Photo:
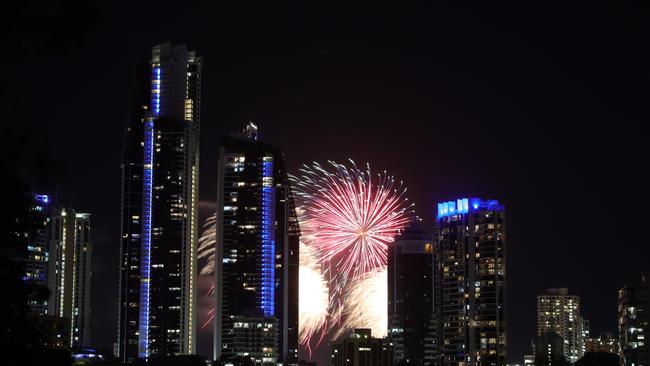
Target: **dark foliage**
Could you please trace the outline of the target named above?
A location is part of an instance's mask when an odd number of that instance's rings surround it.
[[[573,365],[576,366],[619,366],[619,356],[613,353],[599,352],[591,352],[586,354]]]

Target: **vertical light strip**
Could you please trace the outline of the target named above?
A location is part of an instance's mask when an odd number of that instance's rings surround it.
[[[262,273],[261,296],[261,307],[265,317],[269,317],[274,316],[275,270],[275,247],[274,212],[273,161],[273,157],[264,157],[262,164],[262,262],[261,269]]]
[[[60,277],[59,300],[59,316],[64,318],[65,314],[64,312],[65,294],[65,276],[66,262],[65,258],[66,244],[66,214],[65,210],[62,210],[60,219],[62,224],[62,232],[60,252],[61,254],[61,273]]]
[[[78,334],[77,327],[75,327],[75,321],[77,312],[76,310],[75,289],[77,280],[76,277],[76,272],[77,260],[76,256],[77,252],[77,229],[76,214],[70,218],[73,222],[74,232],[73,230],[72,264],[72,286],[70,290],[71,292],[71,312],[70,317],[71,327],[70,348],[74,347],[75,338],[78,338]]]
[[[161,71],[158,64],[154,64],[152,72],[152,106],[153,116],[145,118],[144,127],[144,148],[143,171],[143,210],[141,244],[140,279],[140,299],[139,332],[138,348],[139,358],[149,358],[149,323],[150,301],[150,270],[151,266],[152,198],[153,172],[154,130],[154,120],[158,115],[160,111],[160,89]]]
[[[194,331],[194,300],[195,258],[196,247],[195,246],[197,233],[196,226],[196,218],[197,214],[196,205],[196,166],[193,165],[191,175],[191,204],[190,208],[191,212],[190,227],[191,232],[190,237],[190,252],[189,275],[189,298],[188,300],[189,304],[188,319],[188,348],[185,353],[194,353],[193,337]]]

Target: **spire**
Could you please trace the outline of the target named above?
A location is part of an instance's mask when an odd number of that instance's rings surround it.
[[[258,138],[258,128],[256,124],[255,124],[251,121],[249,121],[243,129],[241,133],[240,132],[241,135],[253,140],[257,140]]]

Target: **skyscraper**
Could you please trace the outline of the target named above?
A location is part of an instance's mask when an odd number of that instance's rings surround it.
[[[92,248],[90,232],[90,214],[84,213],[76,213],[74,209],[56,208],[52,209],[51,220],[48,273],[48,286],[51,291],[51,297],[48,303],[47,314],[65,319],[68,323],[70,342],[69,346],[73,348],[90,347],[90,289]]]
[[[183,45],[167,44],[153,46],[149,61],[135,65],[130,108],[124,139],[122,162],[122,176],[119,316],[117,347],[119,358],[123,361],[160,356],[195,353],[196,341],[196,265],[198,205],[199,143],[202,59]]]
[[[29,306],[33,315],[39,315],[42,326],[57,335],[56,339],[47,342],[50,347],[73,348],[86,347],[90,345],[90,285],[92,246],[90,235],[90,213],[77,213],[72,209],[57,207],[47,195],[35,194],[30,209],[29,231],[26,232],[27,246],[24,280],[33,282],[49,289],[50,297],[45,301],[30,299]]]
[[[568,294],[568,289],[564,288],[553,288],[547,290],[546,294],[537,297],[537,335],[540,336],[548,332],[553,332],[559,335],[563,339],[564,345],[564,355],[567,361],[574,363],[583,356],[585,347],[584,342],[584,328],[587,324],[580,314],[580,300],[579,296]]]
[[[25,233],[27,240],[27,256],[25,259],[25,273],[24,280],[33,282],[43,286],[48,286],[47,277],[49,258],[50,212],[51,203],[48,195],[36,194],[32,196],[32,203],[30,207],[30,213],[29,232]],[[42,301],[30,299],[29,305],[31,313],[43,315],[47,312],[48,301]]]
[[[394,359],[397,364],[404,363],[419,365],[425,365],[425,338],[430,334],[430,324],[433,313],[433,303],[432,236],[423,232],[409,229],[396,238],[395,242],[388,249],[388,334],[393,346]]]
[[[506,365],[506,317],[505,302],[506,261],[505,208],[495,200],[484,200],[476,198],[463,198],[458,200],[439,203],[434,238],[434,311],[436,324],[437,364],[442,366],[451,365]]]
[[[297,362],[298,330],[298,298],[299,230],[296,213],[286,173],[283,154],[276,148],[257,140],[257,126],[250,122],[240,134],[226,138],[220,150],[219,170],[217,222],[216,297],[217,301],[215,323],[214,358],[224,360],[233,360],[239,358],[252,358],[257,362],[272,364],[277,361],[289,364]],[[253,336],[242,328],[244,324],[254,325],[268,329],[267,333],[275,333],[277,349],[268,349],[273,342],[241,342],[240,338],[243,333]],[[264,355],[261,360],[252,355]]]
[[[618,293],[618,319],[620,354],[621,360],[624,366],[646,366],[650,365],[650,325],[650,286],[645,276],[643,276],[639,284],[626,286],[620,289]]]

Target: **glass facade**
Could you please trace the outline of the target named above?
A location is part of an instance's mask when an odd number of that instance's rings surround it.
[[[434,309],[436,325],[434,363],[440,365],[506,365],[506,340],[505,296],[506,267],[505,260],[506,241],[505,230],[505,208],[495,200],[484,200],[476,198],[462,198],[457,200],[439,203],[434,239]]]
[[[226,138],[220,152],[218,218],[217,255],[215,276],[217,305],[215,320],[215,338],[214,351],[216,360],[232,361],[246,353],[253,355],[265,354],[265,363],[271,358],[276,362],[297,362],[298,330],[298,261],[299,231],[294,204],[290,193],[283,155],[278,149],[257,141],[256,126],[249,124],[242,134]],[[261,350],[262,343],[256,342],[247,345],[239,339],[243,330],[236,326],[238,322],[276,324],[273,332],[277,346],[270,352]]]
[[[573,295],[569,295],[567,288],[561,288],[557,289],[548,289],[546,294],[537,297],[537,335],[541,336],[549,332],[554,332],[562,338],[564,344],[563,349],[564,356],[569,362],[574,363],[584,355],[585,341],[585,329],[588,337],[587,323],[580,316],[580,297]]]
[[[137,64],[135,68],[130,112],[125,133],[122,160],[122,182],[120,272],[120,297],[117,354],[122,361],[132,361],[138,358],[195,353],[196,339],[195,289],[198,211],[198,193],[201,59],[183,45],[162,44],[154,47],[148,62]]]
[[[649,340],[646,336],[650,334],[649,330],[650,328],[650,287],[645,276],[643,276],[639,284],[626,286],[619,290],[618,295],[618,322],[620,354],[622,364],[625,366],[637,366],[650,365],[650,345]]]

